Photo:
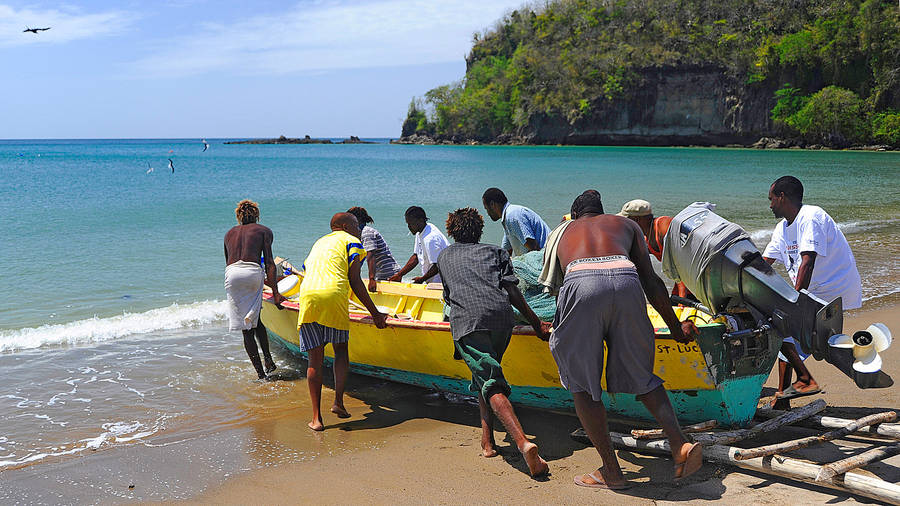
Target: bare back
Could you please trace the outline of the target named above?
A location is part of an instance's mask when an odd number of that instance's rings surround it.
[[[257,223],[238,225],[229,230],[225,236],[224,242],[226,266],[239,261],[244,261],[258,263],[261,257],[265,257],[267,266],[272,260],[271,246],[273,239],[273,233],[269,228]]]
[[[577,219],[567,227],[558,245],[557,253],[560,265],[564,267],[575,260],[586,258],[623,255],[629,258],[635,266],[640,282],[648,300],[664,319],[674,339],[680,342],[687,342],[691,339],[686,337],[684,328],[673,311],[665,285],[653,269],[643,233],[637,223],[627,218],[614,215],[600,214],[583,216]],[[692,323],[684,324],[692,328]]]
[[[561,265],[565,266],[576,259],[617,255],[623,255],[628,257],[637,265],[637,257],[640,252],[636,251],[636,243],[643,245],[644,239],[639,227],[632,220],[614,215],[602,214],[585,216],[573,221],[566,229],[560,241],[558,248],[558,255]],[[645,244],[643,257],[647,256]]]

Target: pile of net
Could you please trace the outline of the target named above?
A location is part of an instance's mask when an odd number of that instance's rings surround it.
[[[529,306],[542,321],[552,321],[556,310],[556,298],[550,294],[544,292],[544,288],[538,281],[543,265],[543,251],[534,251],[512,258],[513,270],[520,282],[519,288]],[[517,322],[528,323],[529,322],[513,307]]]

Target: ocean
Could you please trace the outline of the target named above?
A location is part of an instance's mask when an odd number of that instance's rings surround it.
[[[316,239],[329,232],[330,215],[356,205],[365,207],[401,264],[411,255],[412,241],[402,216],[408,205],[420,205],[441,229],[448,211],[468,205],[481,210],[480,194],[489,186],[501,187],[512,202],[532,208],[554,227],[580,192],[591,187],[601,191],[607,212],[617,212],[627,199],[649,199],[656,215],[673,215],[695,200],[714,202],[720,215],[743,226],[762,248],[776,223],[766,197],[770,183],[785,173],[799,177],[806,188],[805,202],[823,207],[838,223],[852,246],[863,281],[864,310],[900,302],[900,153],[687,148],[434,146],[391,146],[383,139],[368,145],[226,145],[214,138],[205,153],[199,139],[147,140],[0,140],[0,294],[0,368],[6,381],[0,391],[0,472],[93,457],[95,451],[130,445],[166,445],[245,424],[249,406],[285,395],[288,382],[257,383],[237,334],[226,331],[223,302],[223,235],[235,222],[233,207],[244,197],[260,202],[261,222],[275,232],[274,253],[300,264]],[[276,347],[275,355],[285,379],[299,377],[302,366]],[[499,224],[487,220],[483,241],[498,244],[502,235]],[[262,464],[245,462],[233,470],[209,466],[210,472],[230,473]],[[188,488],[145,498],[178,498],[190,493]],[[298,432],[306,423],[305,413],[298,416]]]

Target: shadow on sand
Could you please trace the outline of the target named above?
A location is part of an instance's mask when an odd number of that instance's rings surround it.
[[[348,379],[348,395],[366,404],[370,408],[361,418],[327,425],[325,430],[356,431],[394,427],[415,419],[428,419],[476,429],[480,428],[479,410],[475,398],[391,382],[351,373]],[[834,494],[829,503],[844,501],[851,495],[765,474],[726,466],[707,464],[693,476],[675,482],[672,459],[618,450],[619,460],[638,471],[625,470],[625,478],[631,481],[648,480],[653,486],[637,484],[619,494],[652,500],[683,501],[721,499],[726,490],[724,479],[733,472],[760,478],[754,489],[773,483],[782,483],[805,489]],[[575,415],[516,406],[515,410],[526,432],[540,448],[542,457],[551,463],[551,477],[553,470],[552,462],[568,457],[590,446],[582,440],[573,439],[570,434],[581,426]],[[798,453],[795,457],[824,462],[838,460],[862,451],[828,443],[808,450],[816,455]],[[293,369],[279,370],[272,378],[277,381],[293,381],[305,379],[306,361],[273,343],[274,347]],[[523,459],[507,435],[497,447],[501,457],[512,467],[527,475],[528,470]],[[866,468],[886,481],[900,481],[900,472],[896,467],[877,464]],[[629,427],[611,419],[610,429],[627,433],[631,428],[648,425],[639,421]],[[841,414],[858,413],[860,417],[874,412],[873,408],[840,408]],[[324,386],[333,387],[333,373],[327,365],[323,374]],[[741,446],[751,447],[770,443],[769,438],[762,437]],[[800,437],[811,434],[812,430],[790,427]],[[502,425],[495,419],[495,430],[503,432]],[[538,481],[547,481],[549,477],[543,477]],[[597,467],[602,464],[597,456]],[[853,497],[866,502],[865,498]]]

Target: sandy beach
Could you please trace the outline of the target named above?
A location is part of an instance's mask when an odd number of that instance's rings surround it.
[[[326,504],[369,503],[481,504],[550,502],[562,505],[602,501],[644,504],[654,502],[706,501],[767,504],[849,502],[871,502],[843,493],[729,467],[708,464],[684,482],[674,483],[671,459],[618,451],[625,475],[635,486],[619,493],[575,487],[573,476],[596,469],[601,463],[595,451],[568,436],[580,425],[575,415],[517,408],[526,432],[538,445],[552,472],[547,478],[531,479],[520,456],[502,430],[495,433],[501,455],[491,459],[480,457],[477,405],[466,398],[443,395],[419,388],[351,374],[346,405],[353,415],[344,421],[326,412],[324,433],[308,430],[309,403],[303,361],[290,358],[284,350],[277,350],[279,381],[266,383],[249,380],[245,364],[221,360],[214,352],[212,360],[235,364],[222,371],[220,396],[231,414],[223,417],[213,405],[195,401],[181,408],[197,421],[162,430],[150,437],[122,444],[103,445],[74,457],[62,455],[0,473],[0,502],[47,503],[76,503],[169,502],[180,499],[192,504],[287,504],[313,500]],[[811,362],[810,368],[827,393],[794,401],[796,407],[821,396],[829,405],[827,413],[848,418],[900,407],[899,389],[860,390],[833,367],[823,362]],[[900,307],[895,303],[846,315],[844,330],[852,332],[878,320],[900,329]],[[836,461],[867,442],[859,438],[839,445],[826,444],[792,453],[791,457],[820,462]],[[865,468],[888,481],[900,483],[900,456]],[[885,354],[886,372],[900,378],[900,347],[894,346]],[[783,439],[813,435],[811,430],[787,427],[778,434]],[[745,445],[753,446],[776,442],[761,437]],[[775,380],[770,379],[762,394],[771,397]],[[326,386],[322,402],[330,404],[332,393]],[[629,427],[613,425],[621,432]],[[186,399],[205,393],[191,393]]]
[[[600,461],[594,450],[574,441],[567,435],[580,425],[574,416],[519,409],[525,431],[534,438],[551,467],[551,476],[537,480],[530,479],[520,455],[500,431],[496,435],[501,451],[501,458],[480,458],[476,407],[448,405],[437,396],[426,406],[409,406],[403,398],[375,404],[352,392],[348,407],[354,415],[348,421],[326,418],[327,430],[322,434],[304,434],[305,413],[301,408],[276,421],[260,422],[271,426],[271,437],[284,445],[313,437],[322,445],[331,446],[335,441],[345,438],[348,432],[374,442],[370,447],[359,447],[300,463],[273,467],[236,476],[192,499],[189,503],[257,503],[286,504],[308,499],[328,504],[349,503],[527,503],[546,502],[580,505],[590,501],[616,501],[624,504],[696,500],[764,504],[850,502],[869,501],[825,489],[726,467],[709,465],[681,484],[673,482],[671,460],[622,451],[617,452],[625,473],[635,486],[626,492],[588,490],[573,485],[573,476],[596,468]],[[811,361],[811,370],[823,386],[830,413],[852,415],[880,408],[897,408],[900,404],[897,388],[861,391],[829,364]],[[846,315],[845,330],[862,328],[878,320],[895,329],[900,328],[900,309],[897,305],[872,311],[859,311]],[[795,453],[798,458],[837,460],[845,449],[831,444]],[[896,378],[900,372],[900,349],[894,347],[887,353],[885,370]],[[868,467],[887,480],[900,480],[900,475],[885,464]],[[791,428],[786,430],[797,437],[811,434],[807,429]],[[775,382],[770,378],[763,395],[771,395]],[[795,400],[795,407],[817,397]]]

